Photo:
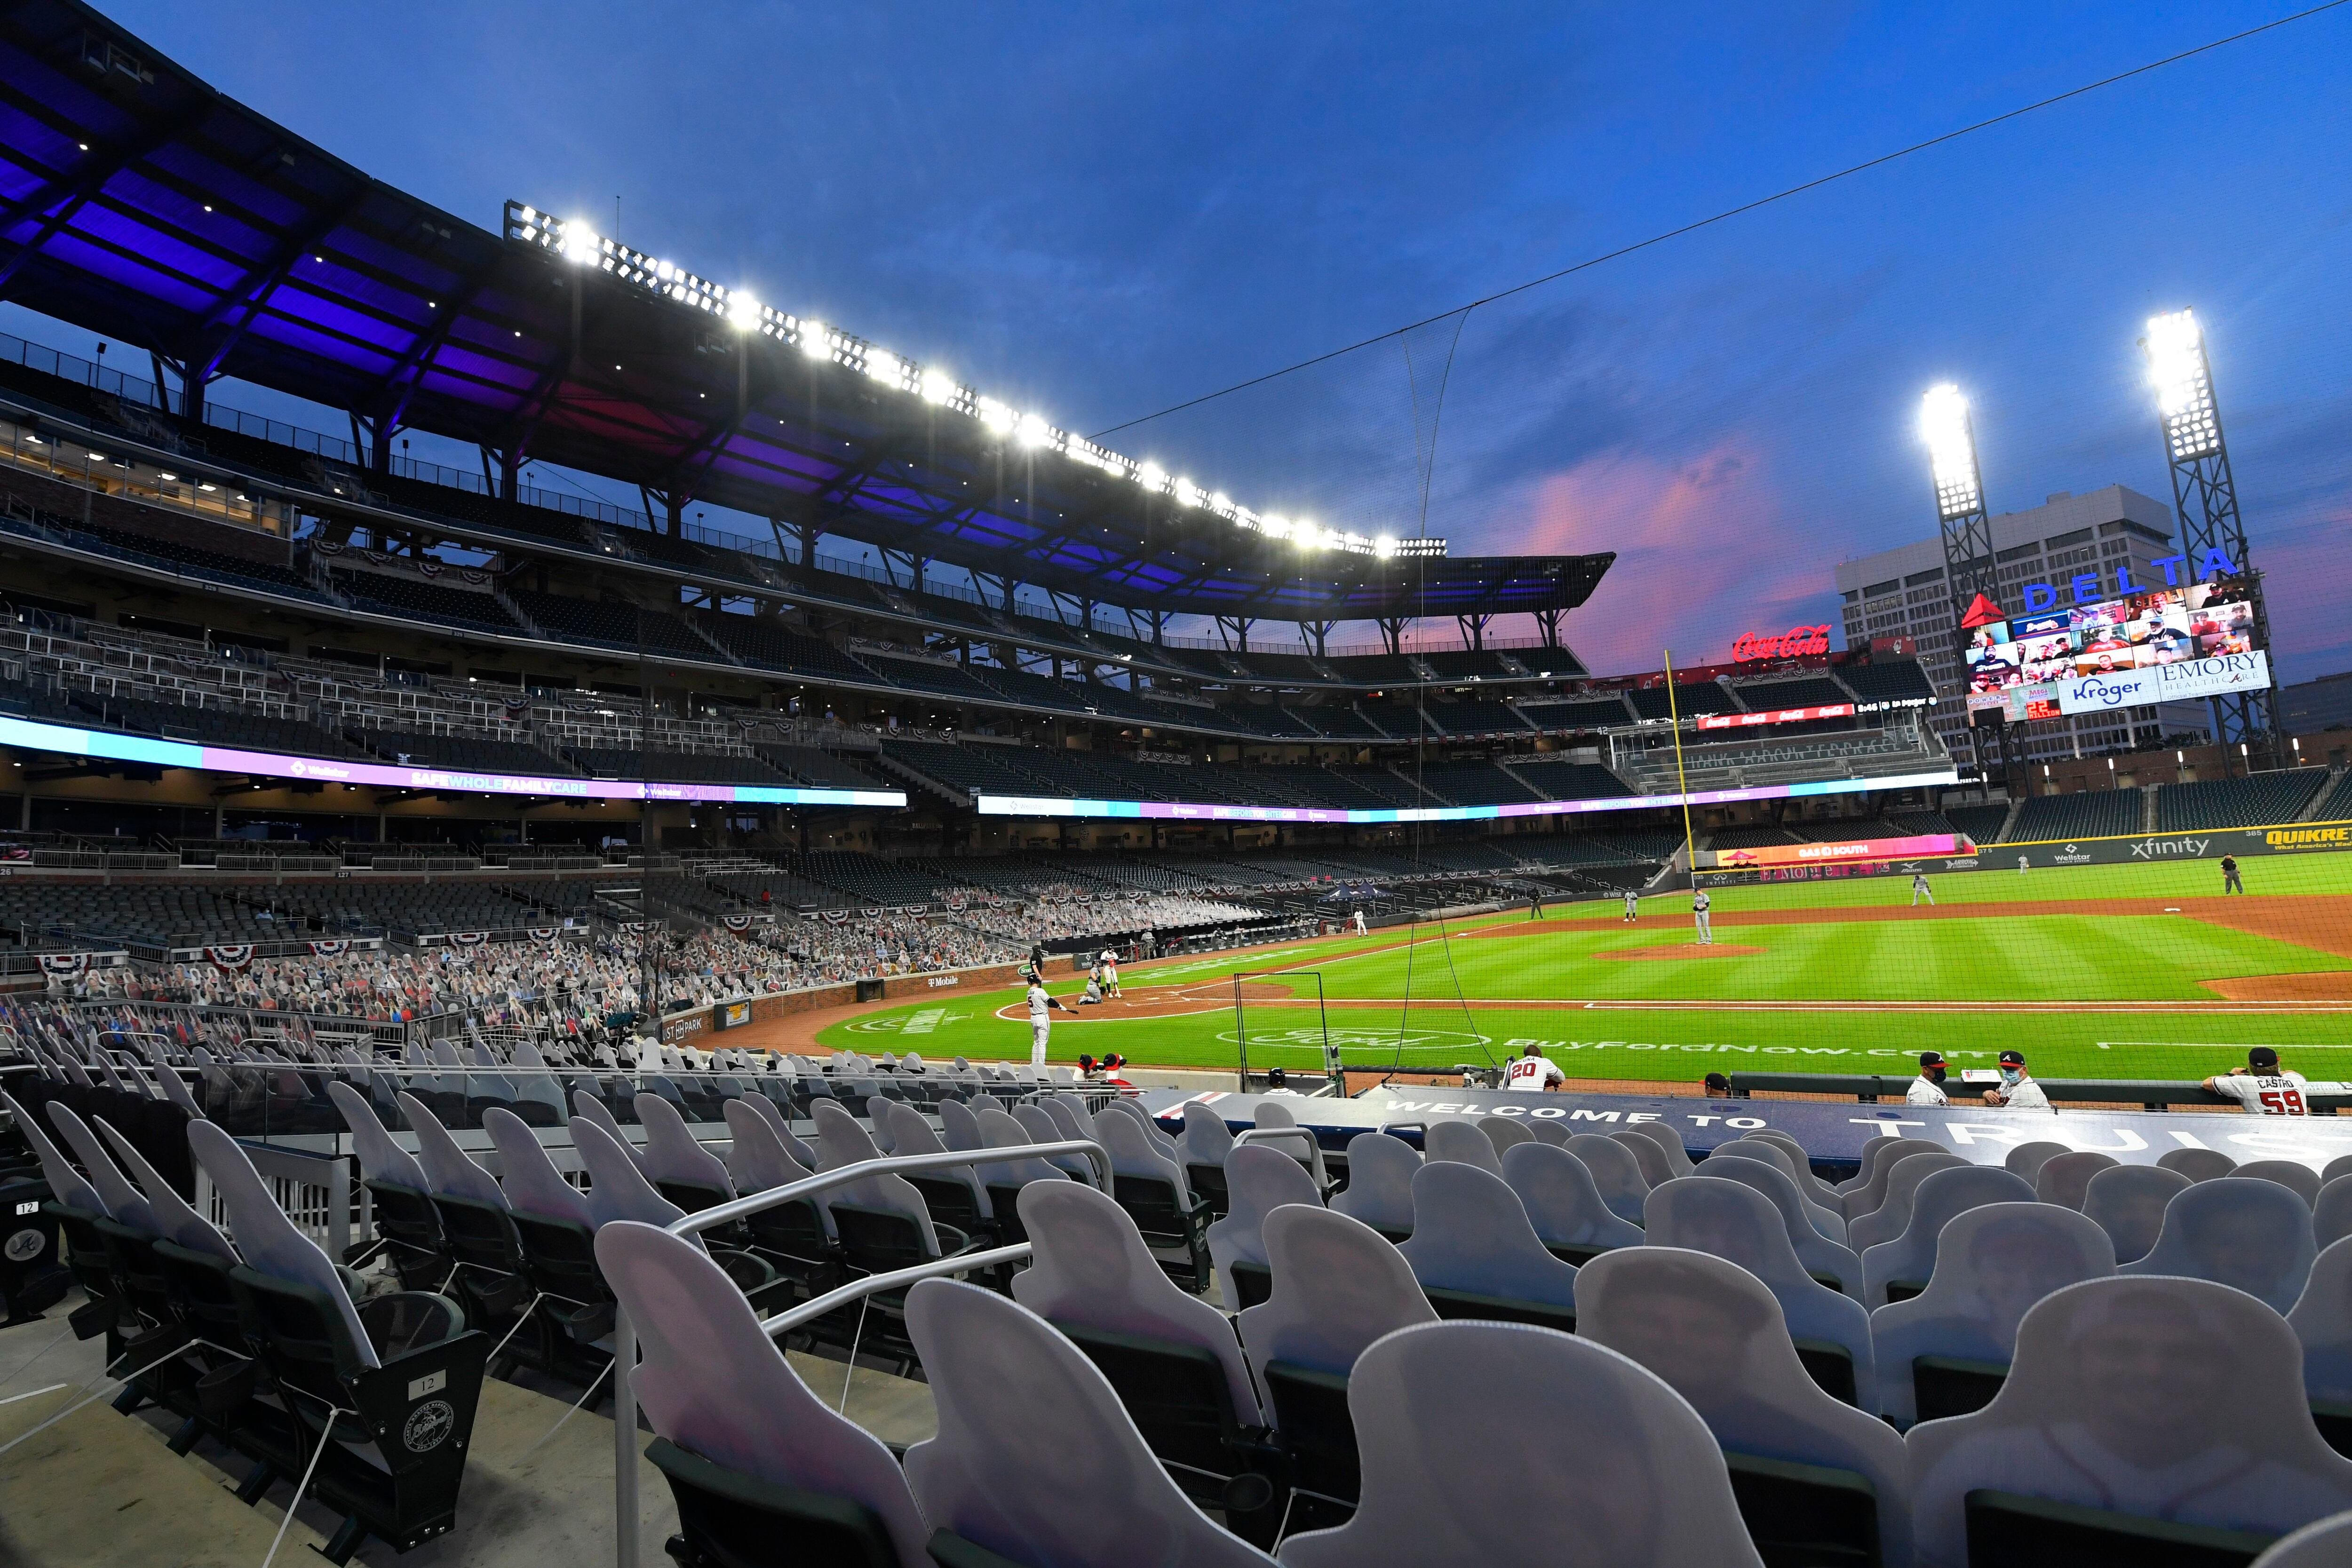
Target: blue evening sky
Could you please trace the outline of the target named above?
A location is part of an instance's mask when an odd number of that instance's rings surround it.
[[[507,197],[589,217],[628,242],[899,350],[1087,434],[1390,328],[1804,179],[2284,13],[2290,4],[1697,7],[564,5],[116,0],[106,9],[167,55],[348,161],[491,229]],[[2205,321],[2245,510],[2287,679],[2352,667],[2352,390],[2348,390],[2352,7],[2179,65],[1511,299],[1370,350],[1107,439],[1251,505],[1370,532],[1422,526],[1415,450],[1438,426],[1426,522],[1460,553],[1615,549],[1621,559],[1569,636],[1601,671],[1723,658],[1738,633],[1834,618],[1834,562],[1933,531],[1916,398],[1944,378],[1969,393],[1994,510],[2115,482],[2169,496],[2137,337],[2149,312],[2189,304]],[[9,327],[87,354],[87,333],[8,311]],[[234,387],[222,400],[282,412],[261,392]]]

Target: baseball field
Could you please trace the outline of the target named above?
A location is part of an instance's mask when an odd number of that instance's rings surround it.
[[[1536,1040],[1571,1079],[1696,1080],[1709,1071],[1898,1072],[1919,1049],[1941,1049],[1958,1068],[1984,1066],[2016,1047],[2042,1077],[2188,1078],[2226,1068],[2263,1042],[2313,1079],[2352,1077],[2352,854],[2325,853],[2244,861],[2247,893],[2224,895],[2216,861],[1956,873],[1933,879],[1931,908],[1899,877],[1726,888],[1712,892],[1713,945],[1696,944],[1689,893],[1644,900],[1631,924],[1617,900],[1549,907],[1539,922],[1518,913],[1126,967],[1120,999],[1077,1006],[1083,976],[1055,974],[1048,987],[1072,1009],[1053,1013],[1052,1059],[1117,1051],[1137,1066],[1233,1067],[1244,1039],[1251,1067],[1319,1065],[1327,1029],[1349,1063],[1428,1070],[1497,1061]],[[1030,1026],[1016,989],[940,996],[835,1021],[815,1037],[824,1047],[1025,1060]]]

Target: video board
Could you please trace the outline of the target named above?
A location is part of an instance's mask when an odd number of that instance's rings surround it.
[[[2225,579],[2154,589],[2085,604],[2060,605],[1970,627],[1965,662],[1969,707],[2006,707],[2012,721],[2042,719],[2264,688],[2270,684],[2265,651],[2256,647],[2256,609],[2245,584]]]

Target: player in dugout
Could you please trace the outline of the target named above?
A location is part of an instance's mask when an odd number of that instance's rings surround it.
[[[2297,1117],[2310,1115],[2306,1096],[2307,1080],[2299,1073],[2282,1069],[2275,1048],[2265,1046],[2250,1047],[2246,1065],[2202,1080],[2206,1090],[2236,1100],[2247,1113]]]
[[[1999,1087],[1986,1089],[1982,1097],[1986,1105],[2023,1110],[2053,1110],[2045,1093],[2027,1072],[2024,1055],[2011,1048],[1999,1053],[1999,1066],[2001,1081]]]

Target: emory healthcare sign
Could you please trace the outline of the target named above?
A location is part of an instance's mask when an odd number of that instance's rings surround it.
[[[2268,689],[2272,682],[2266,655],[2260,650],[2089,676],[2056,684],[2059,712],[2065,715],[2103,712],[2119,708],[2226,695],[2234,691]],[[2020,696],[2031,689],[2020,688],[2011,690]]]

